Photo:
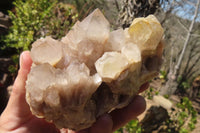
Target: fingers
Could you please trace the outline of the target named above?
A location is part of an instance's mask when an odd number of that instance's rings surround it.
[[[122,109],[115,110],[109,114],[107,114],[99,118],[96,122],[91,128],[83,130],[78,132],[75,132],[71,131],[67,133],[110,133],[114,131],[128,123],[130,120],[137,119],[137,116],[142,113],[145,109],[146,107],[146,103],[143,97],[138,95],[137,95],[128,106]],[[139,93],[143,92],[145,90],[149,87],[149,83],[144,83],[140,88]]]
[[[149,85],[148,81],[147,83],[144,83],[140,88],[138,93],[140,93],[146,90],[147,88],[148,90]]]
[[[127,107],[121,109],[115,110],[114,111],[110,113],[112,117],[113,123],[113,131],[114,131],[123,126],[131,120],[136,119],[138,115],[142,113],[145,109],[146,107],[146,103],[143,97],[138,95],[137,95]]]
[[[77,132],[72,132],[75,133],[110,133],[114,131],[128,123],[130,120],[137,119],[137,116],[142,113],[145,109],[146,107],[146,103],[143,97],[138,95],[137,95],[128,106],[122,109],[115,110],[109,114],[106,114],[100,117],[92,127],[88,129]]]
[[[31,113],[25,99],[25,84],[27,77],[28,74],[30,70],[32,62],[30,55],[28,51],[24,51],[20,56],[20,70],[18,71],[18,75],[14,83],[12,92],[6,109],[8,111],[13,115],[17,116],[18,117],[23,117]]]
[[[69,132],[68,129],[62,128],[61,130],[60,128],[60,133],[70,133],[70,130]],[[75,133],[73,132],[71,132],[71,133]]]
[[[97,119],[97,120],[90,128],[79,131],[78,132],[68,131],[68,133],[110,133],[112,132],[113,122],[111,116],[109,114],[105,114],[101,116]]]
[[[39,119],[35,117],[33,117],[33,118],[26,122],[21,125],[21,127],[25,127],[24,131],[23,129],[24,132],[23,133],[62,133],[64,132],[60,132],[60,130],[56,128],[56,127],[53,123],[45,122],[47,121],[43,119]],[[22,130],[20,131],[22,132]]]
[[[23,52],[20,56],[20,70],[18,71],[18,75],[14,83],[13,90],[14,93],[11,93],[15,96],[22,95],[22,93],[25,93],[25,82],[27,78],[27,76],[30,70],[32,62],[29,52],[30,51],[27,51]]]
[[[146,107],[146,103],[143,97],[138,95],[137,95],[128,106],[122,109],[115,110],[109,114],[106,114],[99,118],[96,122],[91,128],[77,132],[72,132],[75,133],[110,133],[114,131],[128,123],[130,120],[137,119],[137,116],[142,113],[145,109]],[[69,131],[68,133],[70,133]]]
[[[97,120],[97,121],[90,129],[90,133],[111,133],[112,132],[113,122],[111,116],[107,114],[106,114],[102,116]]]

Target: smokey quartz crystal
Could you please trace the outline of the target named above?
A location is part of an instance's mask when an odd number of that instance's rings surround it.
[[[157,19],[152,15],[145,18],[139,18],[135,19],[130,27],[126,29],[121,29],[110,31],[110,24],[98,8],[82,21],[76,22],[72,29],[60,40],[55,40],[50,37],[43,38],[36,41],[32,44],[31,55],[33,62],[32,67],[26,82],[26,99],[33,114],[38,117],[54,123],[59,128],[69,128],[77,131],[91,126],[99,116],[105,113],[110,112],[115,109],[127,106],[132,99],[137,93],[140,86],[157,75],[160,67],[163,48],[162,38],[163,34],[163,30]]]

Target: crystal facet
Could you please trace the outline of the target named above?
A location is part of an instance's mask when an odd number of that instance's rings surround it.
[[[75,130],[79,130],[90,127],[96,120],[96,118],[105,113],[108,113],[118,108],[122,108],[128,105],[129,103],[137,93],[141,85],[157,75],[162,60],[163,44],[162,40],[163,30],[157,19],[152,15],[145,18],[139,18],[135,19],[130,27],[126,29],[119,29],[110,32],[110,25],[99,9],[97,9],[82,21],[78,21],[61,41],[52,39],[51,37],[47,37],[40,39],[33,43],[31,51],[31,57],[33,61],[32,67],[26,82],[26,99],[33,114],[48,121],[52,122],[59,128],[67,128]]]

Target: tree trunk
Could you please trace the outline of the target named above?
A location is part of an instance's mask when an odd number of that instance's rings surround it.
[[[193,20],[192,21],[189,28],[185,42],[181,53],[179,57],[179,59],[176,66],[175,65],[175,70],[174,74],[176,77],[177,80],[178,71],[179,72],[182,61],[186,50],[187,45],[188,46],[191,35],[192,30],[194,26],[195,21],[198,15],[198,10],[200,2],[200,0],[197,0],[196,7]]]
[[[186,49],[189,43],[189,41],[191,37],[192,30],[194,26],[195,21],[198,15],[198,11],[200,2],[200,0],[197,0],[197,2],[195,6],[195,10],[193,20],[192,20],[187,34],[186,39],[184,43],[183,48],[180,55],[177,63],[175,67],[173,72],[168,74],[168,76],[169,80],[166,83],[165,87],[161,89],[160,94],[163,95],[167,94],[168,95],[174,94],[177,89],[178,85],[177,79],[178,77],[181,64],[182,64],[183,58],[185,54]],[[173,68],[170,68],[170,70],[173,70]]]
[[[123,0],[122,7],[120,13],[118,17],[118,25],[121,27],[125,28],[129,27],[132,22],[134,18],[141,17],[145,17],[149,15],[150,14],[151,14],[155,13],[156,9],[158,9],[160,6],[160,0]]]

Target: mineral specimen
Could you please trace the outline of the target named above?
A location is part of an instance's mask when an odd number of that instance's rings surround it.
[[[145,18],[139,18],[135,19],[130,27],[126,29],[120,29],[110,32],[109,23],[100,11],[101,10],[97,9],[81,22],[77,22],[69,33],[59,41],[48,37],[38,40],[32,44],[31,55],[33,62],[33,64],[26,83],[26,99],[33,114],[38,117],[43,118],[54,123],[59,128],[67,128],[75,130],[79,130],[90,127],[96,120],[96,118],[105,113],[115,109],[125,107],[137,93],[140,86],[156,75],[161,64],[161,59],[163,48],[162,38],[163,34],[163,30],[157,19],[152,15]]]

